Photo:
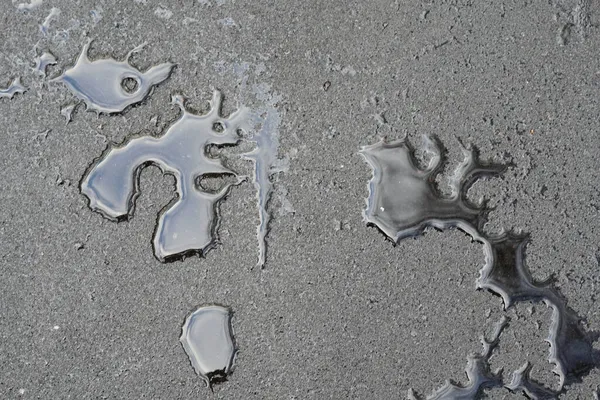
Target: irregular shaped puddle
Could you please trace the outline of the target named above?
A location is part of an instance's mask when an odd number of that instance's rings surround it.
[[[560,386],[577,381],[585,374],[598,365],[600,354],[594,347],[594,334],[585,331],[581,323],[581,318],[571,309],[567,305],[567,301],[558,290],[552,286],[552,281],[538,282],[533,279],[525,263],[525,249],[528,239],[527,235],[506,234],[499,237],[486,238],[484,244],[484,250],[486,254],[486,262],[484,267],[480,272],[480,277],[477,282],[477,287],[488,290],[501,296],[506,309],[517,303],[527,301],[543,303],[552,309],[552,320],[547,340],[550,345],[550,352],[549,361],[556,366],[554,371],[560,378]],[[519,380],[523,382],[528,380],[527,370],[523,370]]]
[[[16,77],[12,82],[6,89],[0,89],[0,98],[7,98],[12,99],[16,93],[23,93],[27,90],[26,89],[22,84],[21,85],[20,78]]]
[[[49,65],[54,65],[58,62],[54,55],[48,52],[44,52],[41,56],[36,57],[35,61],[35,65],[34,69],[39,75],[45,77],[46,75],[46,70]]]
[[[454,180],[453,193],[450,197],[444,197],[431,185],[441,166],[441,154],[435,142],[431,139],[427,139],[427,146],[434,155],[428,167],[423,170],[417,168],[414,156],[414,149],[405,141],[398,141],[391,143],[380,142],[371,146],[363,147],[360,153],[373,169],[373,177],[369,184],[369,195],[366,209],[363,214],[367,223],[376,226],[386,235],[396,242],[404,238],[421,234],[426,227],[431,226],[441,229],[456,226],[469,232],[477,230],[483,226],[487,212],[485,208],[472,204],[466,200],[466,192],[472,183],[481,176],[499,174],[506,167],[481,164],[475,152],[466,152],[466,158]]]
[[[236,144],[240,138],[239,131],[248,129],[248,110],[243,106],[227,118],[220,116],[221,93],[215,90],[211,104],[212,108],[208,114],[200,116],[186,112],[183,97],[173,96],[173,103],[180,107],[182,115],[160,138],[146,136],[133,139],[121,146],[110,146],[101,158],[89,168],[81,183],[81,191],[89,200],[90,207],[113,220],[124,220],[132,217],[138,190],[140,172],[148,164],[157,165],[164,173],[173,175],[176,180],[176,198],[164,208],[159,216],[153,242],[155,257],[162,262],[179,259],[192,254],[205,255],[217,242],[218,214],[218,202],[230,191],[231,183],[216,193],[209,193],[201,190],[199,182],[204,176],[237,175],[222,164],[221,160],[207,157],[206,148],[210,145]]]
[[[576,313],[567,306],[567,301],[550,282],[535,282],[525,264],[526,235],[507,234],[497,237],[488,237],[481,231],[489,210],[485,206],[472,204],[466,198],[467,190],[478,178],[498,174],[504,170],[503,166],[487,164],[480,162],[475,151],[465,152],[465,161],[457,171],[453,184],[453,193],[449,196],[442,196],[433,185],[442,160],[441,152],[433,139],[426,139],[428,150],[435,155],[426,169],[418,169],[414,156],[414,151],[407,141],[401,140],[390,143],[380,142],[374,145],[363,147],[360,153],[373,170],[364,218],[369,225],[374,225],[395,242],[407,237],[420,235],[426,227],[434,227],[440,229],[457,228],[468,234],[475,240],[483,244],[486,261],[477,280],[477,288],[485,289],[501,296],[506,309],[519,302],[527,301],[542,302],[554,310],[548,338],[550,345],[549,361],[555,365],[555,372],[560,378],[560,392],[545,388],[529,378],[527,366],[515,372],[512,383],[502,384],[513,391],[523,391],[533,398],[554,398],[566,390],[564,385],[578,381],[592,369],[599,366],[600,355],[593,345],[597,334],[586,331]],[[455,385],[445,386],[430,398],[471,398],[492,381],[481,378],[485,375],[475,374],[476,379],[469,378],[469,385],[462,388]],[[464,389],[467,396],[459,395]]]
[[[512,381],[505,387],[514,393],[523,393],[528,399],[558,399],[558,394],[556,391],[546,388],[530,379],[530,373],[532,366],[529,362],[515,372],[514,371]]]
[[[497,324],[492,339],[488,341],[485,337],[481,338],[483,349],[482,353],[469,356],[466,373],[469,383],[464,386],[459,386],[447,380],[443,387],[436,391],[433,395],[428,397],[429,400],[458,399],[475,399],[482,394],[482,389],[489,389],[503,386],[501,371],[492,372],[490,369],[490,359],[493,353],[493,350],[497,347],[501,333],[508,324],[508,318],[503,317]],[[418,400],[416,395],[411,389],[409,392],[409,399],[414,400]]]
[[[160,64],[152,67],[143,73],[130,65],[128,61],[132,55],[144,46],[140,46],[130,51],[126,56],[124,61],[118,61],[112,58],[90,61],[87,55],[91,42],[88,42],[84,47],[75,65],[50,82],[63,82],[73,94],[86,103],[87,108],[102,113],[116,113],[121,112],[129,106],[140,102],[145,99],[153,87],[168,78],[175,64],[169,62]],[[129,82],[132,86],[128,87]]]
[[[202,306],[187,317],[183,326],[180,340],[184,349],[187,354],[194,369],[205,381],[209,388],[214,384],[226,381],[227,376],[232,372],[237,351],[231,322],[232,318],[232,313],[230,309],[219,305]]]

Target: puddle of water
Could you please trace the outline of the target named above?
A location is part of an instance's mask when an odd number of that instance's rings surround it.
[[[485,239],[484,246],[486,257],[486,262],[477,282],[477,287],[488,290],[501,296],[505,305],[505,309],[519,302],[527,301],[544,303],[552,309],[552,322],[547,340],[550,345],[550,352],[549,361],[556,366],[554,371],[560,378],[560,386],[579,380],[581,376],[597,366],[600,359],[600,354],[593,346],[594,338],[590,332],[586,332],[581,323],[581,318],[571,309],[567,305],[567,301],[556,288],[552,287],[552,281],[535,282],[525,264],[525,249],[528,239],[526,235],[505,234],[499,237]],[[527,374],[521,374],[525,382]]]
[[[214,384],[226,381],[228,376],[232,371],[237,351],[231,322],[232,314],[231,309],[217,305],[202,306],[187,317],[183,326],[180,340],[184,349],[187,354],[196,373],[204,379],[209,388]]]
[[[492,372],[490,369],[490,364],[489,360],[498,344],[501,334],[507,325],[509,321],[507,317],[503,317],[496,325],[491,340],[488,340],[484,337],[481,338],[483,350],[480,354],[474,354],[468,357],[467,367],[465,371],[469,382],[465,386],[460,386],[449,381],[432,395],[427,397],[428,400],[459,399],[474,399],[479,398],[484,389],[498,388],[503,386],[501,371]],[[411,389],[409,396],[412,400],[418,400],[417,396]]]
[[[73,94],[86,103],[87,109],[94,110],[99,113],[116,113],[121,112],[129,106],[140,102],[145,99],[153,87],[167,79],[175,65],[169,62],[160,64],[152,67],[143,73],[130,65],[128,61],[133,54],[141,49],[143,45],[131,50],[122,62],[111,58],[90,61],[87,56],[91,42],[88,42],[84,47],[75,65],[64,72],[61,76],[49,82],[62,82],[70,89]],[[129,80],[134,82],[134,88],[127,91],[123,84]]]
[[[47,77],[46,70],[49,65],[57,65],[57,60],[54,55],[48,52],[44,52],[42,55],[35,58],[35,65],[34,69],[39,76]]]
[[[21,84],[20,79],[21,78],[16,77],[12,82],[6,89],[0,89],[0,98],[7,98],[11,99],[13,98],[15,94],[19,93],[21,94],[25,92],[26,88]]]
[[[532,366],[530,363],[526,363],[523,367],[513,373],[512,381],[505,387],[515,393],[524,393],[527,398],[532,399],[558,399],[558,393],[542,386],[531,380],[530,373]]]
[[[397,242],[403,238],[420,235],[426,227],[430,226],[440,229],[456,226],[467,231],[480,230],[485,222],[487,210],[466,200],[466,192],[478,177],[497,174],[504,170],[504,166],[486,165],[478,160],[476,152],[472,151],[466,153],[465,161],[453,183],[453,195],[445,197],[432,185],[441,168],[441,153],[434,139],[427,138],[425,143],[433,156],[426,169],[418,169],[414,155],[414,150],[407,141],[401,140],[388,143],[382,141],[370,146],[363,147],[360,152],[373,170],[373,177],[369,184],[369,195],[367,201],[367,207],[363,214],[367,224],[377,226],[385,235]]]
[[[220,91],[215,91],[211,103],[211,109],[208,114],[199,116],[186,111],[183,97],[173,96],[173,103],[180,107],[182,113],[179,119],[172,124],[160,138],[145,136],[135,138],[120,146],[110,146],[101,158],[89,168],[81,183],[81,191],[89,200],[90,207],[112,220],[124,220],[132,217],[139,190],[139,176],[142,169],[149,164],[157,165],[163,173],[173,175],[176,180],[176,197],[160,213],[153,241],[155,257],[162,262],[180,259],[193,254],[204,255],[216,244],[219,217],[218,203],[229,191],[232,185],[228,184],[216,194],[202,191],[197,181],[204,176],[237,175],[225,166],[220,159],[207,157],[206,148],[210,145],[234,145],[240,140],[239,131],[248,129],[248,110],[243,106],[226,119],[220,115],[222,97]]]
[[[593,348],[596,334],[586,331],[576,313],[567,306],[567,301],[550,281],[535,282],[525,264],[526,235],[505,234],[498,237],[487,237],[482,229],[489,211],[484,204],[476,205],[466,199],[467,190],[479,178],[498,174],[505,170],[504,166],[481,163],[475,150],[465,151],[465,161],[457,170],[452,183],[452,195],[444,196],[433,185],[443,160],[439,147],[433,139],[427,139],[425,145],[433,157],[425,168],[418,168],[414,154],[414,150],[406,140],[400,140],[389,143],[381,142],[362,148],[360,153],[373,170],[373,176],[369,183],[369,193],[364,218],[369,225],[374,225],[395,243],[407,237],[418,236],[429,226],[439,229],[458,228],[483,245],[486,260],[476,284],[478,289],[484,289],[501,296],[506,309],[519,302],[541,302],[552,308],[553,314],[548,340],[550,347],[549,361],[555,365],[554,372],[559,376],[561,391],[566,390],[564,385],[581,380],[582,376],[599,365],[600,353]],[[505,386],[515,390],[525,391],[533,398],[556,398],[559,393],[543,387],[529,378],[528,369],[525,367],[515,372],[513,381]],[[469,385],[459,390],[455,385],[447,385],[432,398],[470,398],[492,380],[481,379],[483,375],[474,374],[475,380],[469,376]],[[466,390],[466,397],[458,392]]]

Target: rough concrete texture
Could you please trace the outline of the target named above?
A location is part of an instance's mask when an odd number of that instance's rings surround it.
[[[490,332],[502,314],[512,318],[491,364],[507,375],[531,360],[535,379],[556,386],[545,343],[550,314],[544,305],[523,305],[504,313],[500,297],[473,290],[483,259],[482,248],[458,231],[432,232],[393,246],[377,229],[366,227],[361,218],[371,171],[356,151],[382,137],[407,137],[418,146],[422,134],[436,134],[447,149],[449,164],[438,184],[445,189],[448,175],[461,160],[458,140],[479,147],[483,158],[515,164],[503,177],[477,183],[469,194],[475,199],[485,196],[496,208],[486,229],[490,232],[513,229],[532,233],[527,252],[528,265],[538,279],[554,274],[558,287],[592,330],[600,328],[600,311],[596,298],[600,281],[599,178],[600,5],[586,0],[477,2],[471,1],[330,1],[316,2],[219,0],[160,2],[155,0],[78,2],[48,0],[26,13],[7,0],[0,4],[0,88],[19,75],[28,92],[0,100],[2,151],[0,181],[0,398],[90,398],[249,399],[404,398],[409,387],[428,395],[448,379],[465,382],[466,355],[480,350],[479,335]],[[279,96],[281,157],[289,158],[289,168],[276,177],[265,270],[256,269],[258,213],[254,188],[248,183],[235,187],[221,207],[220,245],[206,256],[163,265],[153,257],[151,241],[158,211],[173,197],[173,180],[154,168],[144,170],[135,216],[130,222],[114,223],[91,211],[77,186],[87,167],[108,145],[143,131],[158,136],[178,115],[178,108],[170,104],[170,94],[183,93],[197,111],[204,109],[214,87],[225,93],[225,113],[235,110],[243,97],[240,73],[233,66],[248,62],[247,81],[269,85],[268,92]],[[48,85],[32,70],[36,55],[49,50],[59,62],[48,69],[50,79],[72,65],[89,37],[91,60],[109,55],[121,60],[131,49],[147,41],[147,46],[131,59],[142,70],[163,61],[177,62],[175,72],[142,103],[114,116],[98,115],[78,106],[69,125],[59,110],[75,99],[63,85]],[[228,305],[235,311],[233,323],[240,351],[234,373],[212,393],[194,372],[178,340],[184,319],[197,305],[214,302]],[[591,398],[600,381],[596,370],[569,390],[563,398]],[[252,164],[239,160],[237,148],[221,151],[240,173],[252,174]],[[48,24],[45,38],[39,28],[54,6],[62,12]],[[491,398],[521,398],[500,388],[486,394]]]

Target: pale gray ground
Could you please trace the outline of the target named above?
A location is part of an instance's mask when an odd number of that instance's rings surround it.
[[[424,2],[375,1],[363,2],[187,1],[48,2],[24,15],[8,0],[0,4],[0,88],[19,75],[29,92],[0,100],[1,149],[0,166],[0,398],[205,398],[246,399],[403,398],[409,387],[428,395],[448,378],[463,382],[467,353],[480,350],[479,335],[490,332],[502,313],[500,298],[472,290],[484,257],[480,247],[460,232],[431,232],[393,247],[375,228],[366,228],[361,217],[371,171],[356,151],[386,135],[393,139],[407,134],[416,146],[422,134],[436,134],[449,151],[448,174],[461,161],[458,139],[480,147],[483,157],[516,164],[503,178],[477,183],[470,194],[489,198],[496,207],[487,230],[518,229],[532,233],[527,252],[529,267],[538,279],[553,274],[572,307],[595,329],[600,329],[600,309],[596,301],[600,279],[598,160],[600,120],[600,8],[597,2],[578,1]],[[173,195],[173,180],[152,167],[143,172],[135,217],[130,222],[115,224],[90,211],[77,186],[89,163],[102,153],[108,140],[120,142],[130,134],[145,130],[157,135],[179,114],[169,95],[182,92],[196,109],[205,108],[214,87],[224,91],[226,112],[233,111],[240,96],[240,77],[232,66],[243,61],[251,64],[250,81],[271,85],[270,92],[279,95],[281,156],[289,156],[289,169],[277,177],[266,269],[256,269],[258,212],[252,184],[237,186],[222,206],[221,244],[205,258],[161,265],[154,257],[150,243],[157,214]],[[59,61],[48,69],[52,78],[74,62],[88,38],[93,38],[90,59],[109,55],[119,59],[145,41],[148,47],[133,57],[133,64],[142,69],[167,60],[179,64],[170,79],[157,87],[147,101],[116,116],[99,116],[78,107],[68,126],[59,109],[75,99],[63,85],[44,86],[32,67],[42,51],[50,51]],[[232,307],[239,354],[234,374],[212,394],[193,370],[179,342],[183,318],[199,304],[218,302]],[[535,363],[534,376],[551,385],[557,382],[546,360],[549,313],[543,305],[523,306],[507,313],[512,320],[491,363],[509,375],[528,360]],[[590,398],[600,379],[596,370],[564,398]],[[229,164],[250,175],[252,164],[235,159],[236,149],[227,149]],[[45,40],[39,27],[54,6],[62,11],[48,26]],[[491,398],[520,398],[503,390],[493,390]]]

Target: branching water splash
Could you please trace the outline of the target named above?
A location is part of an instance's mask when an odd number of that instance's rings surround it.
[[[262,109],[253,110],[253,121],[261,126],[258,130],[254,131],[248,140],[256,143],[256,148],[251,152],[244,154],[245,158],[254,162],[254,170],[253,183],[257,191],[257,200],[259,212],[259,224],[257,228],[259,251],[257,266],[263,267],[266,260],[266,237],[269,229],[270,213],[267,208],[272,194],[273,188],[272,176],[281,170],[276,167],[281,163],[278,156],[279,144],[279,127],[281,119],[276,103],[282,98],[268,94],[268,89],[263,89],[257,92],[257,98],[265,103]]]
[[[480,354],[474,354],[468,357],[467,367],[465,371],[469,382],[463,386],[459,385],[448,380],[445,384],[432,395],[427,397],[427,400],[463,400],[475,399],[479,397],[484,389],[502,387],[503,383],[501,370],[492,372],[490,368],[490,360],[494,349],[498,346],[501,333],[508,325],[509,319],[503,316],[496,325],[491,339],[487,340],[483,335],[481,338],[483,349]],[[410,389],[408,397],[411,400],[417,400],[420,398]]]
[[[451,196],[444,196],[433,186],[443,158],[435,139],[427,138],[425,143],[433,158],[424,170],[417,167],[413,149],[406,140],[399,140],[391,143],[381,142],[362,148],[360,153],[373,170],[373,176],[369,183],[369,194],[364,215],[367,224],[375,226],[396,243],[406,237],[419,236],[428,226],[440,229],[458,228],[483,245],[486,261],[477,280],[477,288],[487,290],[501,296],[506,310],[518,302],[543,302],[554,311],[547,341],[550,345],[549,361],[556,366],[554,372],[560,377],[560,388],[558,392],[545,388],[529,378],[529,366],[515,372],[512,382],[504,385],[511,390],[524,392],[533,399],[555,398],[565,390],[567,384],[580,381],[582,376],[600,365],[600,355],[593,345],[598,336],[596,332],[586,332],[579,316],[567,306],[567,301],[553,285],[551,280],[536,282],[532,277],[525,263],[525,248],[528,236],[509,233],[496,237],[487,237],[482,230],[489,211],[485,203],[479,205],[471,203],[466,196],[468,189],[478,178],[500,174],[505,166],[481,163],[475,150],[465,151],[465,161],[458,169],[453,181],[453,190]],[[487,384],[497,382],[480,369],[469,369],[469,385],[464,387],[448,384],[433,395],[432,399],[451,398],[473,398]]]
[[[0,98],[7,98],[11,99],[13,98],[15,94],[19,93],[21,94],[25,92],[26,88],[21,84],[20,79],[21,78],[16,77],[12,82],[6,89],[0,89]]]

